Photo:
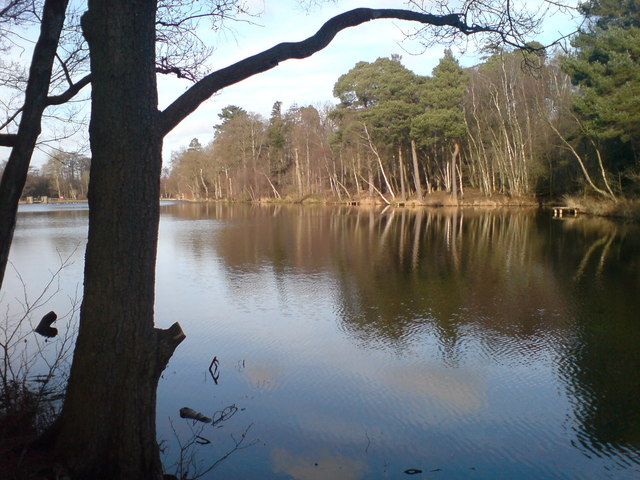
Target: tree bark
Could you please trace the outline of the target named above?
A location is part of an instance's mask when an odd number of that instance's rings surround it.
[[[298,191],[298,196],[301,197],[303,196],[303,186],[301,172],[300,170],[299,153],[297,148],[294,149],[295,167],[296,179]]]
[[[26,180],[31,158],[41,129],[41,118],[47,103],[47,97],[53,65],[65,16],[68,0],[47,0],[44,4],[39,38],[35,46],[30,68],[24,103],[17,134],[13,135],[4,135],[5,139],[11,138],[12,149],[0,183],[0,287],[2,286],[15,226],[18,205]]]
[[[400,181],[401,199],[404,201],[406,198],[406,194],[404,168],[404,164],[402,152],[402,148],[399,144],[398,149],[398,165],[400,176]]]
[[[413,167],[414,177],[414,183],[418,200],[423,200],[423,195],[420,180],[419,166],[416,145],[415,140],[411,139],[411,147]]]
[[[387,190],[394,200],[396,196],[384,170],[381,158],[378,152],[373,143],[366,124],[363,123],[363,127],[371,150],[374,154],[377,160],[380,171],[384,179]]]
[[[454,144],[454,151],[452,155],[451,162],[451,170],[450,174],[451,178],[451,191],[453,199],[457,202],[458,198],[458,192],[456,174],[456,161],[459,156],[460,152],[460,147],[457,141]]]
[[[162,136],[159,132],[155,69],[155,2],[136,0],[92,0],[82,20],[83,30],[89,44],[93,85],[91,105],[90,135],[92,158],[89,191],[89,231],[85,262],[85,280],[79,330],[65,402],[55,433],[55,452],[66,462],[75,479],[142,479],[161,478],[161,467],[155,429],[156,391],[159,378],[175,348],[184,337],[178,323],[166,331],[154,328],[154,280],[158,229]]]

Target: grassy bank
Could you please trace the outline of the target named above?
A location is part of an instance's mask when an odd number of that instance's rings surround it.
[[[301,197],[289,195],[278,198],[270,197],[263,197],[255,200],[243,199],[179,199],[163,198],[162,200],[184,201],[197,203],[218,201],[234,203],[287,204],[322,205],[384,206],[405,207],[510,207],[538,207],[542,203],[533,197],[514,197],[498,194],[488,197],[476,190],[466,189],[464,195],[459,196],[457,202],[448,192],[434,192],[427,194],[421,199],[411,196],[404,199],[387,196],[370,196],[366,194],[346,196],[338,198],[332,195],[309,195]],[[548,205],[561,205],[575,209],[584,214],[603,217],[620,218],[640,222],[640,199],[620,199],[616,201],[584,196],[566,196],[560,201],[547,202]],[[49,199],[48,204],[61,204],[86,203],[86,200],[69,200]],[[28,202],[21,201],[21,205]]]
[[[620,218],[640,222],[640,200],[636,199],[620,199],[616,201],[602,199],[590,197],[586,197],[566,196],[563,202],[567,207],[575,208],[582,213],[590,215],[605,217]]]
[[[310,195],[302,197],[290,196],[284,196],[279,198],[265,197],[258,199],[255,203],[274,204],[315,204],[338,205],[379,206],[389,205],[399,207],[407,206],[412,207],[436,207],[475,206],[494,207],[517,206],[538,206],[539,202],[534,197],[512,197],[505,195],[495,195],[488,197],[477,191],[469,189],[456,200],[449,193],[440,191],[427,194],[421,199],[414,196],[403,198],[397,196],[393,198],[387,195],[383,197],[381,195],[371,196],[367,194],[345,196],[338,198],[332,195],[323,196],[319,195]]]

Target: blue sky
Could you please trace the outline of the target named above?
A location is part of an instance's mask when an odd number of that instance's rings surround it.
[[[268,116],[274,101],[281,100],[285,110],[294,103],[301,105],[335,103],[332,94],[333,85],[339,76],[349,70],[358,61],[373,61],[379,57],[387,57],[394,53],[402,54],[404,65],[419,74],[429,74],[442,55],[444,46],[436,46],[425,51],[420,45],[405,40],[405,32],[411,31],[412,23],[387,20],[377,20],[340,33],[328,47],[307,59],[286,61],[270,71],[245,80],[218,93],[172,131],[165,139],[163,156],[167,166],[172,152],[187,145],[196,136],[203,144],[211,141],[218,114],[223,107],[232,104]],[[281,42],[301,40],[311,35],[330,17],[350,9],[364,6],[378,8],[405,8],[407,2],[400,0],[340,0],[325,2],[308,12],[304,11],[296,0],[244,0],[255,11],[262,12],[253,23],[229,23],[229,29],[217,34],[210,33],[202,27],[201,36],[216,49],[208,63],[210,71],[226,66]],[[557,13],[545,19],[542,33],[535,37],[543,42],[552,40],[575,29],[575,22],[568,15]],[[163,108],[190,86],[189,82],[166,76],[159,76],[160,107]],[[463,65],[472,65],[478,62],[477,50],[470,44],[464,53],[454,50]],[[34,164],[39,165],[46,161],[46,154],[39,152],[34,155]],[[522,2],[533,8],[541,4],[543,0],[513,0]],[[68,141],[60,147],[71,150],[75,148],[73,142]],[[0,149],[0,160],[8,157],[8,149]],[[86,135],[77,142],[86,144]],[[28,60],[30,53],[21,55]]]
[[[425,51],[418,43],[405,41],[405,33],[412,30],[409,22],[377,20],[340,33],[328,47],[308,59],[285,61],[272,70],[227,88],[206,102],[165,138],[164,153],[165,164],[169,160],[171,152],[187,145],[191,138],[197,137],[204,144],[213,138],[212,126],[217,123],[217,115],[224,106],[231,104],[268,116],[274,101],[281,100],[285,109],[295,103],[302,105],[336,102],[331,93],[334,83],[341,74],[345,73],[359,61],[370,61],[396,53],[403,55],[404,65],[419,74],[429,75],[443,53],[444,46],[436,46]],[[255,21],[261,25],[230,24],[235,33],[216,38],[216,49],[210,61],[211,70],[223,67],[284,41],[297,41],[310,36],[330,17],[350,9],[364,6],[376,8],[406,8],[406,2],[394,0],[340,0],[327,3],[308,12],[303,11],[294,0],[252,0],[251,4],[263,14]],[[567,33],[575,29],[575,22],[569,16],[556,13],[546,19],[539,39],[544,42],[557,38],[559,33]],[[159,83],[161,107],[166,105],[189,86],[188,82],[176,79],[162,78]],[[472,65],[478,62],[477,50],[470,44],[465,53],[457,52],[463,65]],[[530,6],[543,3],[539,0],[525,2]]]

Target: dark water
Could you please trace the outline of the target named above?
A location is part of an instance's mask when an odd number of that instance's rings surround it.
[[[163,327],[179,320],[187,335],[164,374],[159,388],[158,433],[170,464],[179,449],[170,423],[185,443],[195,427],[178,416],[179,407],[188,406],[209,415],[234,403],[240,410],[220,428],[206,427],[200,434],[212,443],[196,447],[196,460],[202,470],[224,454],[250,424],[243,450],[234,453],[205,478],[360,479],[389,478],[454,479],[640,479],[640,228],[597,219],[553,220],[547,211],[390,211],[311,207],[263,207],[212,205],[176,205],[163,207],[157,269],[157,323]],[[37,287],[59,260],[81,245],[72,257],[77,261],[63,272],[60,294],[50,302],[65,302],[80,284],[87,210],[51,207],[22,209],[11,259],[29,286]],[[213,383],[208,368],[214,354],[219,360],[219,384]],[[12,278],[3,302],[18,296],[19,284]],[[410,467],[424,472],[411,477],[403,472]]]

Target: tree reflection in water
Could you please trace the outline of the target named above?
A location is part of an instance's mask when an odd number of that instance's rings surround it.
[[[411,356],[416,351],[428,351],[440,358],[426,369],[423,363],[408,361],[400,365],[379,366],[380,384],[391,391],[401,392],[405,400],[432,398],[430,405],[446,405],[437,415],[486,415],[486,402],[497,400],[487,394],[487,385],[458,366],[473,361],[499,362],[515,374],[532,378],[506,378],[534,385],[541,357],[550,365],[569,402],[571,413],[564,426],[575,447],[588,457],[610,458],[622,468],[637,468],[640,448],[640,285],[640,228],[599,219],[582,218],[554,220],[549,213],[534,210],[428,209],[389,209],[307,206],[253,206],[226,204],[187,204],[168,208],[165,213],[176,221],[195,220],[188,231],[177,230],[174,241],[189,248],[195,258],[216,256],[224,270],[231,294],[241,302],[256,296],[267,273],[274,281],[281,305],[309,301],[308,297],[292,298],[291,278],[307,283],[312,293],[316,282],[329,282],[340,328],[360,349],[389,351],[397,357]],[[270,394],[278,391],[288,371],[286,365],[247,364],[247,382]],[[280,472],[301,472],[306,454],[283,449],[272,452],[273,467]],[[317,432],[328,432],[331,419],[319,412],[305,419]],[[372,471],[351,458],[354,479]],[[347,438],[352,426],[340,434]]]
[[[574,445],[587,455],[615,456],[622,465],[640,461],[640,233],[637,226],[584,218],[554,220],[549,213],[528,210],[420,209],[371,209],[347,207],[251,206],[213,204],[174,206],[168,213],[179,218],[225,223],[213,236],[208,228],[184,238],[194,252],[215,249],[230,277],[269,270],[283,286],[287,274],[328,275],[334,281],[341,328],[360,345],[403,352],[406,347],[423,342],[425,332],[435,333],[443,365],[455,366],[466,353],[467,339],[479,339],[485,356],[500,358],[509,364],[523,366],[552,350],[554,366],[569,395],[575,422],[567,422],[567,428],[576,428]],[[445,402],[463,402],[451,396],[452,390],[462,394],[468,404],[478,408],[473,392],[447,384],[446,389],[437,371],[409,379],[409,370],[392,374],[395,383],[406,382],[419,391],[422,385]],[[288,452],[279,452],[277,462],[282,471],[297,463]],[[246,282],[234,290],[234,295],[249,297],[258,286]]]

